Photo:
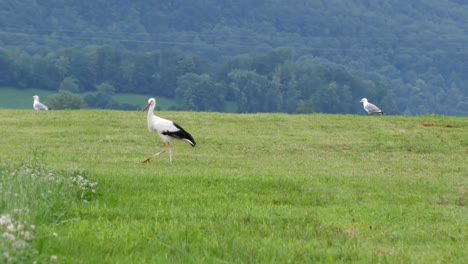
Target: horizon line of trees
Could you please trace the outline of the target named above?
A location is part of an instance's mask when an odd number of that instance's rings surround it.
[[[227,58],[221,63],[217,64],[193,55],[171,50],[165,50],[149,52],[133,52],[115,49],[108,46],[88,46],[77,48],[68,48],[42,55],[31,55],[6,49],[0,49],[0,68],[1,73],[0,86],[9,86],[23,89],[31,87],[55,91],[61,91],[61,95],[70,101],[70,94],[92,92],[84,98],[85,104],[74,104],[78,107],[86,106],[96,108],[133,109],[131,105],[120,105],[112,100],[112,93],[133,93],[167,97],[177,100],[176,110],[215,111],[224,111],[225,101],[234,101],[237,105],[237,112],[243,113],[266,112],[308,113],[316,112],[329,113],[362,113],[360,98],[367,97],[390,113],[397,113],[386,87],[380,82],[362,80],[351,74],[342,66],[329,63],[308,64],[297,62],[294,52],[291,48],[277,48],[263,54],[246,54]],[[53,102],[66,102],[58,97],[54,97]]]
[[[393,110],[406,115],[429,114],[468,115],[468,90],[467,51],[468,5],[462,0],[439,1],[435,0],[419,1],[348,1],[344,0],[322,1],[205,1],[119,1],[119,3],[106,1],[44,0],[40,1],[0,1],[0,46],[16,51],[15,56],[22,56],[22,52],[36,60],[52,60],[47,56],[58,56],[65,51],[59,49],[71,47],[55,67],[62,67],[57,77],[52,78],[54,85],[64,79],[62,75],[77,79],[80,89],[93,90],[114,73],[116,84],[109,82],[117,90],[154,90],[157,83],[164,93],[171,87],[171,93],[181,96],[182,92],[175,93],[181,74],[173,71],[180,70],[184,73],[206,74],[231,97],[235,93],[231,91],[236,85],[228,83],[228,75],[220,76],[216,72],[232,59],[247,56],[257,57],[266,56],[274,47],[291,47],[295,54],[293,59],[281,66],[283,77],[290,64],[303,64],[307,67],[314,67],[322,64],[333,67],[343,65],[352,76],[363,82],[370,80],[377,85],[385,84],[393,101]],[[182,65],[173,65],[171,56],[192,61],[194,69],[181,69]],[[293,91],[287,94],[281,92],[282,110],[291,109]],[[301,104],[320,112],[315,95],[313,100],[302,98]],[[114,48],[97,52],[90,48],[84,52],[85,45],[108,45]],[[92,70],[70,73],[72,69],[62,69],[69,63],[74,71],[79,63]],[[109,66],[101,67],[108,59],[124,68],[117,71]],[[265,75],[253,65],[250,69],[272,81],[273,74]],[[99,104],[106,100],[88,98],[90,102]],[[132,72],[132,68],[143,67],[140,75]],[[74,57],[83,55],[82,60],[90,60],[95,66]],[[1,81],[14,77],[0,76]],[[101,61],[96,62],[94,57],[99,56]],[[191,105],[190,100],[186,100],[185,105]],[[165,86],[171,80],[172,86]],[[116,107],[111,102],[108,107]],[[281,78],[281,85],[286,85]]]

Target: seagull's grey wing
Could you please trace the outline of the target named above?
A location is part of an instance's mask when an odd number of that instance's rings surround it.
[[[43,104],[39,102],[35,104],[34,103],[34,108],[37,110],[48,110],[48,107]]]
[[[378,113],[382,112],[380,108],[379,108],[373,104],[372,103],[368,103],[365,107],[366,111],[369,113]]]

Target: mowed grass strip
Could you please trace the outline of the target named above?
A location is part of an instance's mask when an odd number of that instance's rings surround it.
[[[159,151],[161,144],[158,136],[146,130],[146,112],[97,111],[93,110],[40,112],[21,110],[0,110],[0,127],[2,131],[0,161],[15,163],[36,157],[52,169],[63,170],[84,169],[88,176],[99,183],[98,199],[88,204],[77,204],[81,221],[71,221],[57,226],[58,238],[44,241],[42,248],[66,263],[115,263],[284,262],[388,262],[432,263],[437,262],[462,263],[467,259],[466,249],[467,219],[466,209],[467,195],[468,118],[463,117],[425,116],[421,117],[336,115],[234,114],[183,112],[156,112],[162,117],[174,120],[192,134],[197,142],[195,149],[182,142],[173,142],[174,165],[170,165],[168,155],[157,156],[148,164],[140,164],[146,157]]]

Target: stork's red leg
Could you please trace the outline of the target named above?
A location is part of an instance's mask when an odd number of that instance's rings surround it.
[[[151,156],[150,156],[143,161],[142,163],[146,163],[150,162],[150,160],[154,157],[159,155],[165,152],[166,152],[167,147],[167,143],[164,143],[163,147],[161,151]]]

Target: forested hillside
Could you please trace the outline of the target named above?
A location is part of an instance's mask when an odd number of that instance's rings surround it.
[[[26,1],[0,1],[0,86],[29,87],[56,90],[64,83],[75,83],[80,91],[110,90],[167,96],[177,99],[179,109],[220,111],[225,100],[237,102],[239,112],[259,112],[264,111],[358,113],[360,97],[367,97],[392,113],[407,114],[434,113],[456,115],[468,115],[468,6],[465,1],[431,0],[404,0],[382,1],[363,0],[215,1],[211,0],[197,1],[121,1],[30,0]]]

